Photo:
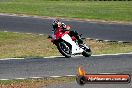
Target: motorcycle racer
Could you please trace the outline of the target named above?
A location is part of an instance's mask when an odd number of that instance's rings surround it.
[[[69,29],[71,29],[70,26],[68,26],[61,22],[57,19],[55,20],[54,20],[52,24],[53,28],[52,31],[52,35],[49,35],[48,38],[50,38],[52,43],[57,46],[57,48],[62,55],[68,58],[72,56],[73,55],[81,54],[86,57],[92,56],[91,55],[92,53],[90,48],[84,43],[83,42],[82,38],[83,39],[82,37],[81,39],[81,35],[80,35],[75,31]]]

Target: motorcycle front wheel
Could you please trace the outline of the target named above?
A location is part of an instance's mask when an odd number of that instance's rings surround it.
[[[70,44],[66,43],[68,42],[62,41],[60,42],[58,42],[57,47],[60,53],[67,58],[70,58],[71,56],[71,49]]]
[[[80,45],[80,46],[84,51],[83,50],[82,55],[86,57],[90,57],[92,53],[91,49],[84,44]]]

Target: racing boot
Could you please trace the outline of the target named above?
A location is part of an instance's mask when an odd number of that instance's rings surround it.
[[[76,37],[78,41],[78,44],[83,44],[83,41],[80,35],[77,35]]]

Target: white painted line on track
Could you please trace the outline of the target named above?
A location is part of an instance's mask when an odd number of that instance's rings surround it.
[[[35,79],[48,78],[54,78],[67,77],[72,77],[72,75],[70,76],[53,76],[41,77],[32,77],[22,78],[18,78],[6,79],[0,79],[1,81],[12,80],[20,80],[31,79]],[[74,76],[75,76],[75,75],[74,74]]]
[[[123,55],[128,55],[132,54],[132,52],[128,53],[122,53],[110,54],[105,54],[93,55],[91,56],[110,56]],[[5,59],[0,59],[1,60],[17,60],[26,59],[24,58],[3,58]],[[42,57],[45,58],[56,58],[65,57],[63,56],[50,56],[46,57]],[[71,57],[75,58],[73,57],[79,57],[83,55],[76,55]]]
[[[77,75],[75,75],[64,75],[67,77],[73,77]]]
[[[118,43],[123,43],[123,41],[118,41]]]
[[[41,35],[45,35],[43,34],[38,34]]]
[[[99,39],[94,39],[97,41],[99,41]]]
[[[17,79],[20,80],[27,79],[25,78],[15,78],[17,81]]]
[[[42,77],[30,77],[28,78],[35,79],[44,78]]]
[[[1,60],[15,60],[24,59],[26,58],[3,58],[5,59],[0,59]]]
[[[0,59],[1,60],[17,60],[26,59],[24,58],[3,58],[5,59]]]
[[[110,54],[105,54],[93,55],[90,56],[108,56],[113,55],[111,56],[120,55],[127,55],[132,54],[132,52],[128,53],[122,53]],[[50,56],[48,57],[43,57],[46,58],[54,58],[61,57],[65,57],[63,56]],[[71,56],[74,57],[83,56],[81,55],[74,55],[76,56]]]
[[[9,31],[5,31],[3,32],[7,32]]]
[[[97,73],[100,74],[119,74],[117,73]]]
[[[57,78],[62,77],[64,76],[49,76],[52,78]]]
[[[121,55],[127,55],[132,54],[132,52],[128,53],[122,53],[110,54],[106,54],[94,55],[91,56],[108,56],[112,55],[110,56]]]
[[[102,41],[108,42],[111,40],[104,40]]]
[[[9,79],[0,79],[2,81],[11,80]]]
[[[47,57],[43,57],[46,58],[52,58],[61,57],[65,57],[63,56],[49,56]]]

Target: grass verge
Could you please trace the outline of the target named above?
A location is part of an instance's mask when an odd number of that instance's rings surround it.
[[[42,36],[33,34],[15,33],[5,32],[7,33],[3,32],[0,32],[0,58],[16,57],[41,57],[53,55],[57,55],[58,53],[57,49],[56,48],[50,41],[51,40],[48,40],[46,35]]]
[[[31,34],[18,33],[6,32],[0,32],[0,58],[4,58],[17,57],[43,57],[47,56],[60,55],[60,54],[57,49],[56,46],[51,43],[50,40],[47,39],[47,35],[43,35]],[[87,40],[84,42],[90,46],[93,52],[93,54],[104,54],[111,53],[109,54],[120,53],[125,53],[132,52],[132,43],[120,43],[104,42],[99,42],[92,40]]]
[[[132,43],[125,43],[111,42],[99,42],[94,40],[88,41],[90,40],[86,40],[86,44],[90,45],[91,48],[93,52],[93,54],[108,54],[123,53],[127,53],[132,52]]]
[[[75,18],[81,18],[105,20],[113,21],[117,20],[118,21],[127,21],[132,22],[132,1],[97,1],[58,1],[34,0],[4,0],[0,2],[0,13],[10,13],[23,14],[34,15],[45,16],[58,17]]]
[[[0,88],[40,88],[48,86],[53,84],[64,83],[75,81],[75,77],[61,77],[59,78],[48,78],[36,79],[32,79],[18,80],[9,80],[5,81],[4,79],[4,81],[0,81]]]

